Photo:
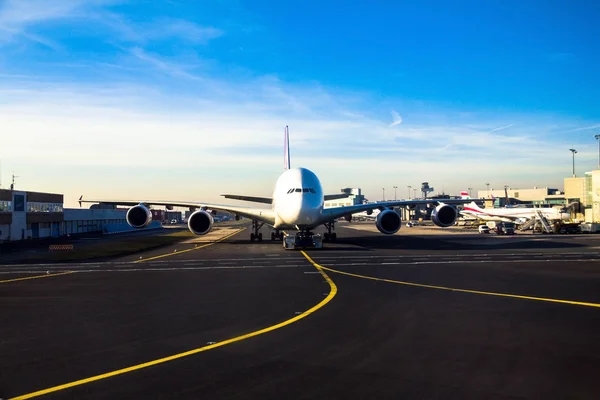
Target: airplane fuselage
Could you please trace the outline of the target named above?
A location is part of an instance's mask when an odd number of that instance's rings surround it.
[[[275,215],[274,229],[311,229],[321,224],[323,219],[324,195],[323,189],[319,179],[313,172],[305,168],[293,168],[285,171],[278,179],[274,188],[272,205]]]

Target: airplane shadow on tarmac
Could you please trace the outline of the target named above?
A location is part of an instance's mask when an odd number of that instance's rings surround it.
[[[560,237],[545,237],[541,241],[539,236],[535,236],[502,238],[473,236],[453,237],[432,235],[414,236],[401,236],[359,236],[339,237],[334,246],[327,247],[327,250],[336,251],[358,250],[356,246],[365,250],[380,250],[385,249],[408,250],[450,251],[459,252],[481,250],[521,250],[578,249],[588,246]],[[350,245],[351,247],[339,245]]]
[[[549,236],[517,236],[497,238],[492,236],[488,237],[477,235],[454,237],[446,235],[423,235],[419,236],[395,235],[390,236],[382,235],[380,236],[348,236],[340,237],[334,242],[323,242],[324,250],[331,251],[354,251],[361,252],[390,249],[401,250],[418,250],[459,252],[480,250],[534,250],[567,249],[579,249],[587,247],[585,244],[574,242],[571,237]],[[281,241],[264,240],[260,242],[253,242],[248,239],[222,241],[220,245],[245,245],[250,246],[259,244],[277,247],[282,247]]]

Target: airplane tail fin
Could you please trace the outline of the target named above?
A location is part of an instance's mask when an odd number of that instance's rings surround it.
[[[284,169],[289,171],[290,167],[290,162],[289,141],[289,130],[288,126],[285,127],[284,142]]]
[[[471,199],[471,198],[468,192],[464,191],[461,191],[460,193],[461,199]]]
[[[472,202],[464,206],[465,210],[474,211],[481,211],[481,209],[473,200]]]

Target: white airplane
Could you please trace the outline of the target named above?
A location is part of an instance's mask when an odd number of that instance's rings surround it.
[[[335,218],[345,218],[350,221],[353,214],[379,210],[375,223],[380,232],[386,234],[394,234],[400,229],[401,223],[400,215],[390,208],[418,204],[438,204],[432,213],[431,219],[437,226],[446,227],[453,225],[458,215],[457,209],[448,204],[464,203],[469,200],[451,200],[441,203],[434,200],[404,200],[324,208],[324,200],[346,197],[348,195],[324,195],[320,180],[313,172],[305,168],[290,168],[289,145],[289,131],[286,125],[284,140],[284,171],[277,180],[271,198],[239,195],[222,195],[227,198],[270,204],[268,208],[255,208],[197,202],[179,201],[84,200],[81,195],[79,203],[100,203],[115,205],[131,206],[126,215],[126,219],[129,225],[135,228],[144,228],[152,221],[151,206],[186,207],[196,211],[188,218],[188,229],[196,235],[204,235],[211,231],[214,222],[213,213],[220,211],[225,211],[235,215],[237,220],[242,216],[252,220],[252,232],[249,239],[262,241],[262,235],[259,231],[264,224],[271,226],[275,231],[271,233],[271,240],[282,239],[281,231],[285,229],[298,230],[291,240],[283,239],[285,248],[320,246],[320,235],[314,235],[312,230],[324,224],[327,231],[323,236],[324,241],[336,241],[337,235],[333,232]]]
[[[561,220],[570,220],[570,214],[562,209],[554,208],[511,207],[507,208],[480,208],[474,201],[464,206],[460,214],[466,217],[475,218],[485,221],[491,221],[514,222],[518,224],[522,224],[531,219],[537,217],[539,212],[547,219],[552,221]]]
[[[354,213],[352,217],[352,219],[362,220],[376,220],[381,211],[378,209],[372,209],[374,210],[363,211],[358,213]]]

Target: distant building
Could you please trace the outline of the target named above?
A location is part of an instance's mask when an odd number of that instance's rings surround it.
[[[24,191],[0,189],[0,240],[21,240],[31,238],[37,238],[55,236],[59,236],[63,219],[63,195],[59,194]]]
[[[592,222],[596,223],[600,222],[600,170],[594,170],[585,173],[583,177],[570,177],[564,179],[565,193],[566,202],[573,208],[579,206],[578,210],[581,214],[581,218],[586,222]]]
[[[349,197],[340,199],[332,200],[325,201],[324,208],[338,207],[345,206],[349,206],[359,204],[363,204],[366,200],[360,188],[342,188],[341,192],[349,195]]]
[[[47,238],[75,234],[82,234],[96,232],[119,232],[133,230],[126,222],[126,215],[128,208],[117,208],[113,206],[99,205],[93,205],[89,208],[63,209],[64,198],[62,194],[0,189],[0,242]],[[153,222],[149,227],[161,227],[160,222]]]
[[[508,194],[509,199],[511,198],[517,200],[515,203],[527,203],[536,205],[545,204],[565,205],[565,193],[557,189],[544,187],[544,188],[515,189],[511,188],[507,188],[506,193],[503,187],[499,189],[481,190],[478,191],[478,198],[485,199],[495,198],[494,206],[499,207],[506,205],[505,202],[506,194]]]

